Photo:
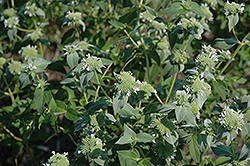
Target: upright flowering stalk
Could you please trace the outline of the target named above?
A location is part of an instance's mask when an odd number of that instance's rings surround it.
[[[36,16],[36,10],[38,9],[35,3],[30,4],[32,3],[30,2],[28,2],[25,7],[26,10],[25,10],[24,14],[28,15],[29,17]]]

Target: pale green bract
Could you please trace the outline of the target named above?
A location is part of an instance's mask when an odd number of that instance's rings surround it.
[[[119,74],[115,74],[117,81],[117,83],[115,83],[115,86],[119,94],[123,95],[127,94],[126,95],[130,96],[131,93],[134,92],[134,88],[136,87],[136,82],[135,77],[133,77],[131,72],[122,72]]]
[[[242,13],[244,10],[244,6],[246,5],[242,4],[244,3],[238,4],[234,2],[230,3],[228,0],[225,4],[224,9],[225,13],[224,13],[226,16],[231,15],[235,15],[239,13]]]
[[[31,58],[33,60],[37,58],[38,50],[37,52],[36,46],[32,46],[28,45],[29,46],[23,47],[22,48],[19,52],[20,55],[21,53],[22,57],[24,57],[26,59]]]
[[[78,154],[82,154],[86,155],[91,153],[96,149],[101,149],[102,151],[102,140],[93,136],[92,134],[91,137],[87,137],[83,139],[82,140],[82,145],[81,143],[80,147],[78,151]]]
[[[191,95],[186,93],[186,91],[182,90],[180,91],[179,89],[176,93],[174,100],[174,104],[175,103],[180,106],[184,106],[189,105],[189,99],[191,96]]]
[[[183,52],[180,50],[176,50],[170,55],[172,56],[171,60],[176,64],[187,64],[188,61],[190,57],[185,51]]]

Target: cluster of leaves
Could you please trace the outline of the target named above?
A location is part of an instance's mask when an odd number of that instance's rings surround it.
[[[250,32],[247,32],[250,5],[242,3],[207,0],[198,3],[194,1],[158,0],[139,1],[131,0],[116,1],[106,0],[91,1],[79,0],[67,0],[61,1],[51,0],[13,1],[5,0],[0,2],[1,21],[0,44],[0,105],[1,144],[12,146],[15,164],[28,162],[38,166],[42,162],[46,165],[138,165],[142,166],[157,165],[202,165],[206,166],[219,165],[246,165],[250,154],[250,122],[249,71]],[[39,147],[46,151],[48,141],[54,144],[56,135],[66,135],[72,146],[71,150],[59,149],[63,151],[68,151],[69,155],[54,153],[46,162],[40,159],[35,149]],[[203,158],[207,153],[212,153],[220,158]],[[209,41],[209,34],[217,37]],[[48,151],[56,150],[55,145]],[[243,142],[236,142],[241,138]],[[41,142],[46,145],[40,147]]]

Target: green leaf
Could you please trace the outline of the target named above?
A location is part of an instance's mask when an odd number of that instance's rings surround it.
[[[231,31],[234,26],[236,26],[239,20],[239,18],[238,14],[233,15],[232,13],[231,15],[227,16],[228,22],[229,20],[228,24],[229,32]]]
[[[85,108],[86,110],[91,111],[99,110],[104,107],[109,105],[110,104],[109,100],[108,100],[105,98],[101,98],[101,99],[95,102],[91,102],[86,105]]]
[[[30,77],[32,76],[26,73],[22,73],[22,75],[21,73],[19,77],[20,83],[20,89],[24,88],[25,87],[31,82],[33,78]]]
[[[147,50],[147,54],[160,66],[161,60],[158,54],[155,50]]]
[[[172,103],[168,103],[170,104],[164,104],[158,108],[156,112],[167,113],[171,111],[176,108],[176,104]]]
[[[139,133],[137,134],[136,135],[136,140],[134,141],[138,142],[142,142],[147,143],[145,142],[150,142],[155,138],[149,134],[145,133]]]
[[[182,14],[186,12],[185,8],[184,10],[182,4],[180,2],[176,2],[174,3],[173,3],[167,8],[162,11],[161,14]]]
[[[49,103],[49,108],[51,112],[54,112],[56,110],[57,106],[57,105],[53,97],[52,97]]]
[[[192,160],[193,158],[196,163],[200,163],[200,156],[201,154],[199,150],[199,147],[197,139],[197,135],[193,135],[191,138],[191,141],[188,143],[190,152],[192,158]]]
[[[191,10],[197,14],[202,17],[205,17],[206,16],[203,12],[200,6],[200,5],[195,2],[191,1],[190,4]]]
[[[119,160],[121,165],[122,166],[138,166],[138,164],[136,162],[137,158],[137,154],[134,152],[133,151],[121,150],[122,151],[117,151]]]
[[[16,41],[17,29],[15,28],[11,29],[10,28],[7,32],[8,36],[11,40]]]
[[[80,115],[75,109],[71,108],[69,108],[65,114],[65,117],[70,120],[76,122],[80,116]]]
[[[34,99],[33,99],[38,112],[41,113],[43,113],[43,110],[45,103],[49,103],[51,101],[52,97],[52,95],[50,91],[44,91],[44,89],[39,89],[41,88],[37,89],[36,89],[34,93]]]
[[[114,144],[119,144],[121,145],[131,143],[135,141],[136,133],[125,124],[124,125],[124,132],[123,136]]]
[[[247,159],[250,155],[250,143],[247,143],[242,147],[241,152],[239,157],[239,161],[242,161]]]
[[[226,87],[225,83],[223,81],[219,80],[216,82],[217,81],[212,81],[213,88],[222,98],[224,101],[226,99],[229,93],[227,88]]]
[[[128,100],[128,96],[124,95],[123,96],[115,95],[113,97],[113,106],[114,114],[117,114],[118,111],[124,107]]]
[[[65,33],[64,34],[62,38],[62,44],[67,44],[67,42],[66,42],[68,38],[70,38],[73,34],[75,31],[75,30],[76,29],[72,28],[70,29]]]
[[[126,27],[123,23],[116,21],[110,21],[108,22],[116,28],[119,29],[124,29]]]
[[[87,85],[90,79],[94,76],[94,72],[93,71],[89,71],[85,70],[81,72],[79,77],[80,79],[81,90],[82,89],[84,89]]]
[[[36,58],[33,63],[35,63],[33,64],[37,67],[36,72],[37,73],[44,72],[47,67],[51,62],[51,61],[40,58]]]
[[[200,93],[195,94],[193,98],[196,103],[199,107],[200,108],[202,108],[203,105],[207,99],[206,93],[202,90],[201,89]]]
[[[45,18],[45,12],[40,8],[39,7],[36,11],[36,14]]]
[[[227,50],[231,48],[236,44],[238,43],[236,38],[234,37],[230,38],[216,38],[212,46],[215,47],[216,47]]]
[[[124,116],[130,116],[128,117],[132,116],[136,116],[135,117],[139,116],[139,110],[133,108],[130,104],[126,103],[124,107],[118,111],[118,114]]]
[[[217,143],[211,146],[212,150],[215,154],[215,155],[220,156],[222,155],[228,157],[233,155],[232,148],[232,147],[224,145],[222,142],[217,142]]]
[[[183,120],[184,120],[195,126],[198,125],[196,123],[196,119],[194,118],[196,118],[192,111],[191,110],[187,108],[186,110],[185,108],[185,116]]]
[[[72,53],[67,55],[67,62],[69,65],[71,69],[78,65],[79,59],[80,59],[78,53],[76,52]]]
[[[140,166],[154,166],[154,164],[153,164],[148,160],[150,159],[145,159],[147,158],[144,159],[137,164]]]
[[[221,157],[217,159],[213,164],[213,166],[224,166],[226,162],[227,164],[231,159],[231,157]]]
[[[189,108],[186,107],[178,106],[175,108],[175,112],[176,118],[178,123],[182,121],[183,120],[185,116],[187,111],[185,110]]]

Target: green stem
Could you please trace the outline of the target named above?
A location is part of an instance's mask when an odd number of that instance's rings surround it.
[[[219,74],[216,75],[215,79],[217,79],[226,69],[229,65],[233,59],[237,54],[243,45],[246,45],[246,43],[244,43],[244,42],[250,34],[250,30],[246,36],[245,36],[241,42],[239,42],[239,44],[235,51],[234,52],[231,58],[230,59],[219,73]]]
[[[2,128],[13,138],[18,141],[22,142],[23,140],[20,138],[16,136],[8,129],[3,125]]]
[[[12,9],[13,8],[15,8],[15,5],[14,0],[11,0]]]
[[[134,59],[135,59],[136,56],[133,56],[130,60],[129,59],[123,67],[122,70],[124,70],[127,65]]]
[[[16,102],[15,101],[14,95],[13,94],[10,88],[6,78],[4,74],[3,77],[3,78],[9,92],[9,95],[11,99],[12,103]]]
[[[233,154],[234,152],[233,142],[232,135],[232,130],[230,130],[230,137],[232,149]]]
[[[18,27],[15,27],[19,30],[25,32],[34,32],[36,30],[29,30]]]
[[[217,70],[219,67],[223,62],[224,61],[220,61],[216,67]]]
[[[165,104],[167,104],[170,96],[172,92],[174,85],[176,79],[177,73],[175,73],[172,79],[171,87],[170,88],[169,92],[165,101]]]
[[[235,31],[234,27],[231,29],[233,30],[233,34],[236,39],[239,45],[241,43],[238,38]]]
[[[141,108],[141,106],[142,100],[139,100],[138,107],[140,110]]]
[[[44,56],[43,51],[42,43],[39,42],[40,53],[42,57]]]
[[[136,47],[139,48],[139,46],[137,44],[129,34],[126,30],[125,28],[124,31],[129,38]]]
[[[121,125],[119,117],[115,114],[115,117],[118,124],[123,134],[124,130],[122,124]]]
[[[94,101],[94,102],[97,100],[98,92],[99,94],[100,84],[99,80],[96,70],[94,70],[94,74],[96,78],[98,85],[95,96]]]
[[[156,92],[155,95],[158,100],[161,104],[165,104],[164,103],[158,95]]]
[[[241,49],[242,45],[243,44],[239,44],[235,51],[234,52],[234,53],[230,59],[223,68],[216,76],[215,79],[217,79],[226,69],[232,61],[233,59],[237,54],[240,49]]]
[[[142,147],[138,147],[139,150],[143,157],[143,158],[147,158],[146,157],[142,149],[140,148]]]

